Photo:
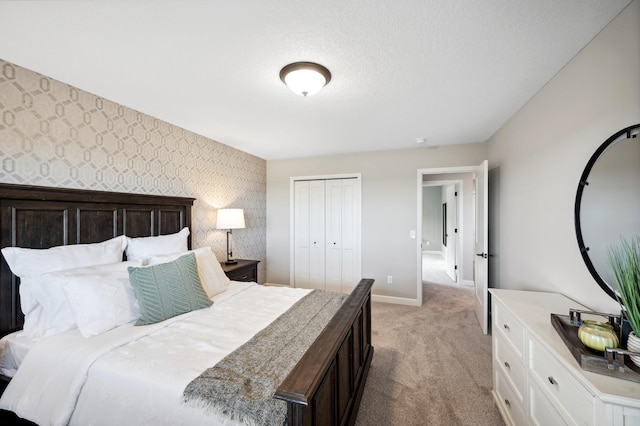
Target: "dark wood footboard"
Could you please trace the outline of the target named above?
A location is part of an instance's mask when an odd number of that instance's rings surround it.
[[[287,401],[287,425],[350,425],[354,424],[374,351],[371,341],[371,289],[374,279],[362,279],[330,322],[289,375],[276,391],[275,398]]]

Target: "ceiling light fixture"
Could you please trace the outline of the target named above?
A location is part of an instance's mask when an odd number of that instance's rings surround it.
[[[280,78],[293,92],[306,97],[314,94],[321,90],[331,79],[331,73],[327,68],[319,64],[311,62],[297,62],[284,66],[280,72]]]

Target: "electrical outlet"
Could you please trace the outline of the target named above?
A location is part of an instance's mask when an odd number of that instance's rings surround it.
[[[387,276],[387,284],[392,284],[393,282],[393,277],[391,276]]]

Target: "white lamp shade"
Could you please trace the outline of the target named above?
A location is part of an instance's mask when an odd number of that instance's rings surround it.
[[[327,68],[319,64],[311,62],[297,62],[285,66],[280,72],[280,78],[293,92],[303,96],[310,96],[320,91],[331,79],[331,73]]]
[[[285,78],[285,82],[287,85],[293,92],[303,96],[309,96],[319,92],[326,83],[325,77],[317,71],[309,69],[299,69],[288,73]]]
[[[217,229],[238,229],[245,228],[245,223],[243,209],[219,209],[217,213]]]

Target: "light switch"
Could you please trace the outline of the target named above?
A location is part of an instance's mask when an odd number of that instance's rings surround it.
[[[411,230],[410,233],[410,237],[411,239],[415,239],[416,237],[416,232],[415,230]]]

